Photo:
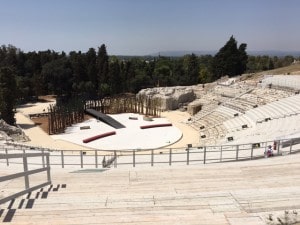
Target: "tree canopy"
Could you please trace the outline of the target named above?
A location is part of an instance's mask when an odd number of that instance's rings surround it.
[[[16,82],[16,98],[20,101],[25,101],[34,96],[49,94],[68,96],[80,95],[89,98],[94,98],[128,92],[136,93],[143,88],[162,86],[191,85],[202,83],[211,82],[219,78],[224,75],[234,76],[247,72],[253,72],[276,68],[288,65],[294,61],[294,57],[290,56],[282,57],[258,56],[248,56],[246,50],[247,44],[243,43],[238,46],[234,37],[232,36],[215,56],[209,55],[203,55],[199,56],[191,54],[180,57],[173,57],[151,56],[138,57],[110,56],[107,51],[103,43],[98,49],[89,48],[87,52],[76,51],[72,51],[68,53],[51,51],[25,52],[11,45],[0,47],[0,68],[10,68],[11,71],[3,70],[3,73],[14,74]],[[3,82],[1,86],[5,87],[10,84]]]
[[[237,46],[237,42],[233,36],[231,36],[229,40],[227,42],[219,51],[215,56],[213,62],[213,72],[215,77],[218,78],[222,76],[227,75],[231,77],[234,76],[239,75],[245,72],[246,70],[247,61],[248,57],[246,51],[247,44],[243,43],[238,47]]]
[[[13,70],[8,67],[2,67],[0,70],[0,118],[7,122],[8,124],[12,125],[15,123],[14,114],[14,110],[16,102],[16,82],[15,75],[13,71]]]

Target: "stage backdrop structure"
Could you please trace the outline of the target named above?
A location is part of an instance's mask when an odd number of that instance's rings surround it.
[[[137,95],[126,94],[117,96],[101,98],[97,100],[86,100],[84,101],[79,98],[73,100],[66,104],[52,105],[48,108],[48,121],[49,127],[48,132],[51,136],[51,134],[58,134],[63,133],[67,127],[80,122],[84,120],[85,111],[88,109],[93,109],[105,114],[135,113],[153,117],[161,117],[161,100],[157,98],[153,98],[148,96],[142,95]]]

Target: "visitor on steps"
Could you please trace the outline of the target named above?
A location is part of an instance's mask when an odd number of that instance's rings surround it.
[[[271,145],[269,145],[265,153],[265,157],[269,157],[273,156],[273,150]]]

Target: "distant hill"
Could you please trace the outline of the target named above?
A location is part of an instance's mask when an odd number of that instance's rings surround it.
[[[300,62],[296,63],[294,63],[289,66],[279,68],[271,70],[254,73],[257,75],[274,75],[289,74],[293,75],[294,74],[300,74]]]
[[[155,57],[160,55],[161,56],[177,57],[181,57],[185,55],[192,54],[192,53],[199,56],[200,55],[214,55],[218,52],[216,51],[161,51],[161,52],[150,54],[151,56],[155,56]]]
[[[214,55],[219,51],[215,50],[211,50],[213,51],[163,51],[156,53],[150,54],[150,56],[156,57],[160,55],[160,56],[179,57],[189,54],[195,53],[194,54],[199,56],[202,55]],[[259,55],[263,55],[274,56],[283,57],[289,55],[289,56],[300,57],[300,51],[286,51],[268,50],[262,51],[264,50],[260,51],[247,51],[248,55],[258,56]]]
[[[280,57],[289,56],[299,57],[300,55],[300,51],[283,51],[271,50],[267,50],[265,51],[248,51],[246,52],[250,55],[258,56],[256,55],[261,55],[276,56]]]

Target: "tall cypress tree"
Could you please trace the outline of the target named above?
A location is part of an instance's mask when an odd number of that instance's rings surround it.
[[[0,115],[1,119],[5,120],[8,124],[12,125],[15,123],[14,114],[14,109],[16,102],[16,82],[15,75],[13,71],[13,70],[8,67],[4,67],[0,68]]]
[[[86,54],[87,73],[90,82],[91,81],[95,86],[97,82],[97,71],[96,64],[97,56],[96,52],[94,48],[90,48]]]
[[[108,79],[109,69],[109,58],[106,49],[106,47],[103,43],[100,48],[98,48],[97,62],[98,78],[98,85],[100,93],[101,95],[101,86],[106,85],[104,86],[108,85],[109,81]]]
[[[215,56],[213,62],[213,66],[214,78],[217,79],[225,75],[233,76],[241,74],[246,70],[247,59],[248,57],[246,51],[246,47],[248,46],[244,43],[241,44],[239,48],[237,48],[237,42],[233,36],[231,36],[229,40],[219,51]]]

